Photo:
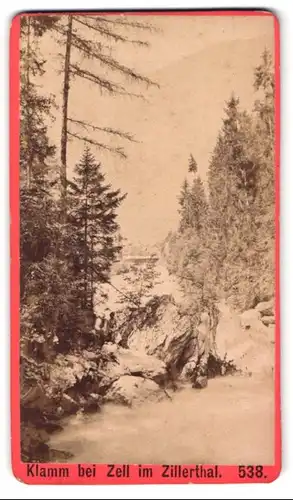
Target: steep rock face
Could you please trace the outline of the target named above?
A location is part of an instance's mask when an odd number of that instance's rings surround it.
[[[275,321],[273,300],[261,303],[254,308],[239,314],[222,301],[218,306],[219,310],[219,321],[216,331],[215,339],[211,337],[210,321],[206,312],[202,314],[199,324],[195,322],[194,318],[183,312],[181,308],[176,304],[172,297],[167,295],[150,302],[150,322],[146,310],[143,324],[132,324],[132,329],[127,341],[129,348],[157,357],[165,362],[172,377],[184,381],[189,380],[194,387],[204,387],[209,377],[237,370],[243,373],[255,373],[259,374],[272,373],[274,361]]]
[[[169,377],[173,382],[177,379],[184,381],[190,381],[194,387],[203,387],[206,383],[208,368],[212,346],[210,339],[209,316],[203,312],[199,324],[195,317],[190,315],[179,306],[170,295],[165,295],[160,297],[154,297],[146,307],[143,313],[144,317],[143,325],[138,322],[130,321],[132,328],[127,340],[128,347],[132,350],[134,349],[139,352],[146,352],[153,357],[157,357],[166,363]],[[200,378],[199,382],[196,381]]]
[[[192,355],[196,347],[197,340],[197,336],[192,326],[192,321],[189,316],[181,314],[180,310],[174,301],[172,297],[168,296],[159,297],[153,300],[153,307],[149,307],[150,322],[147,317],[144,325],[135,324],[128,338],[128,348],[142,352],[146,352],[150,355],[155,356],[163,360],[166,364],[177,363],[183,366]]]

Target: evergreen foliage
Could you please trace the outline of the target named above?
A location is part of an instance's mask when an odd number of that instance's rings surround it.
[[[262,55],[260,64],[254,71],[254,88],[258,94],[252,114],[241,110],[239,100],[233,93],[225,106],[222,126],[209,163],[206,192],[198,174],[197,164],[192,154],[189,159],[188,172],[194,175],[192,183],[185,179],[179,196],[179,210],[180,218],[178,232],[169,235],[165,243],[169,248],[167,256],[171,272],[175,272],[179,278],[187,297],[197,310],[213,308],[218,300],[224,298],[236,308],[242,310],[251,307],[260,301],[272,297],[274,292],[275,190],[274,139],[274,75],[271,55],[266,49]]]

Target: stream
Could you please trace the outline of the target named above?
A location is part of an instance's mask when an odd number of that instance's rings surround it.
[[[172,401],[168,400],[158,403],[145,402],[142,406],[131,409],[123,406],[105,405],[100,413],[86,416],[76,415],[63,422],[64,429],[51,437],[50,446],[69,452],[74,456],[68,462],[77,463],[112,463],[187,464],[257,464],[268,465],[274,463],[274,399],[273,378],[260,378],[233,376],[228,376],[210,380],[207,388],[203,390],[195,390],[189,387],[172,394]]]

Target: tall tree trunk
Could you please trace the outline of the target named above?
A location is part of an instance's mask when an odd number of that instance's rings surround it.
[[[90,307],[93,311],[94,309],[94,286],[93,267],[93,250],[94,252],[93,238],[91,238],[91,257],[90,276]]]
[[[71,51],[72,31],[72,27],[73,19],[71,14],[68,17],[67,31],[65,56],[64,65],[63,95],[62,112],[62,120],[61,143],[61,169],[60,173],[61,187],[61,196],[63,216],[66,212],[66,201],[67,179],[67,136],[68,114],[68,105],[70,82],[70,61]]]
[[[86,310],[88,306],[88,281],[87,283],[88,277],[88,224],[88,203],[87,184],[86,182],[85,193],[85,216],[84,237],[84,306]]]
[[[26,53],[26,73],[25,80],[26,78],[25,87],[25,101],[26,110],[25,108],[26,119],[25,127],[26,141],[26,184],[28,190],[31,186],[32,168],[32,160],[30,123],[30,107],[29,103],[30,95],[30,73],[31,41],[31,25],[30,16],[27,16],[27,20]]]
[[[93,260],[94,246],[93,235],[93,231],[91,228],[90,242],[91,240],[90,255],[90,306],[93,311],[94,309],[94,284],[93,267],[94,263]],[[91,205],[91,221],[93,221],[93,208]]]

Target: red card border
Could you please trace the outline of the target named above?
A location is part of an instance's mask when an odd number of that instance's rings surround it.
[[[275,121],[276,125],[275,148],[275,218],[276,234],[275,257],[276,296],[275,303],[276,325],[275,362],[275,464],[271,466],[264,466],[264,472],[265,478],[239,478],[238,465],[224,465],[218,466],[222,477],[193,479],[185,478],[162,478],[162,465],[154,465],[142,464],[152,469],[152,477],[147,480],[138,476],[138,464],[130,465],[130,477],[115,478],[107,477],[108,468],[106,464],[96,464],[96,478],[84,478],[77,476],[77,464],[39,464],[43,467],[59,469],[65,466],[69,468],[69,477],[57,478],[27,477],[27,465],[20,460],[20,380],[19,351],[20,347],[19,336],[19,320],[20,303],[19,292],[20,286],[19,265],[20,261],[19,212],[19,139],[20,117],[20,77],[19,62],[20,18],[25,12],[17,14],[12,20],[10,35],[10,258],[10,295],[11,361],[10,365],[11,387],[11,459],[13,473],[17,479],[27,484],[69,484],[73,485],[90,484],[151,484],[226,483],[256,483],[271,482],[278,478],[281,471],[281,404],[280,371],[280,272],[279,264],[280,254],[280,135],[280,44],[279,21],[274,13],[264,10],[168,10],[102,11],[95,11],[90,13],[109,15],[121,13],[136,15],[217,16],[270,16],[274,18],[275,41],[275,81],[276,85],[275,106]],[[55,13],[49,11],[29,14],[37,15]],[[77,12],[81,15],[85,15],[89,12]],[[185,465],[186,469],[192,469],[191,465]],[[80,464],[86,467],[91,464]]]

